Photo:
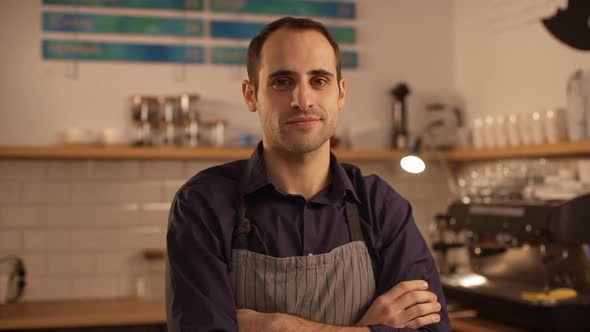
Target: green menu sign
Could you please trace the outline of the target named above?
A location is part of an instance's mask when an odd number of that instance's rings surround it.
[[[44,5],[78,6],[107,7],[139,8],[152,9],[186,10],[190,10],[199,11],[203,10],[203,0],[43,0]]]
[[[110,15],[87,14],[48,12],[43,13],[43,27],[44,31],[74,32],[89,33],[106,33],[129,34],[162,35],[199,37],[203,35],[203,20],[194,19],[155,17],[126,16]]]

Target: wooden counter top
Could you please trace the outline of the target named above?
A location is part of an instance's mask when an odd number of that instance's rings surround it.
[[[139,325],[156,324],[164,324],[166,319],[165,314],[165,306],[163,302],[152,303],[133,298],[120,298],[122,299],[55,301],[39,302],[28,302],[5,305],[0,305],[0,330],[18,330],[42,328],[94,327],[101,326]]]
[[[146,302],[136,298],[122,298],[116,299],[56,301],[38,302],[29,302],[6,305],[0,305],[0,330],[13,330],[86,327],[165,324],[165,306],[163,302]],[[475,317],[450,318],[455,332],[522,332],[523,330],[511,327]]]

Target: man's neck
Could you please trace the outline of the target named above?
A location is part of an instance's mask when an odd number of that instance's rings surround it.
[[[296,154],[288,153],[274,149],[265,145],[263,150],[265,166],[274,184],[284,191],[290,194],[302,195],[307,200],[313,197],[329,184],[331,180],[330,173],[330,149],[329,142],[327,142],[317,150],[303,154]]]

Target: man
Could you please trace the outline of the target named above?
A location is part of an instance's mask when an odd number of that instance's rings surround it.
[[[362,176],[359,169],[351,165],[340,164],[330,152],[329,140],[334,133],[346,96],[346,84],[340,73],[340,53],[337,45],[324,27],[312,20],[287,17],[269,24],[251,41],[248,52],[248,80],[242,83],[242,93],[249,110],[258,113],[264,137],[249,160],[237,161],[204,170],[188,181],[178,192],[171,207],[168,234],[167,318],[169,331],[414,331],[451,331],[434,260],[413,220],[409,203],[377,176]]]

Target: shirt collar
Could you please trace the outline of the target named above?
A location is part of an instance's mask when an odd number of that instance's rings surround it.
[[[320,194],[315,196],[312,200],[317,203],[328,204],[333,203],[345,197],[353,199],[360,204],[357,194],[349,177],[342,165],[338,161],[334,154],[330,151],[330,171],[332,176],[332,180],[328,191],[323,190]],[[261,140],[250,158],[248,162],[252,165],[249,178],[244,184],[244,195],[248,195],[268,186],[274,186],[268,173],[264,162],[263,149],[263,144]]]

